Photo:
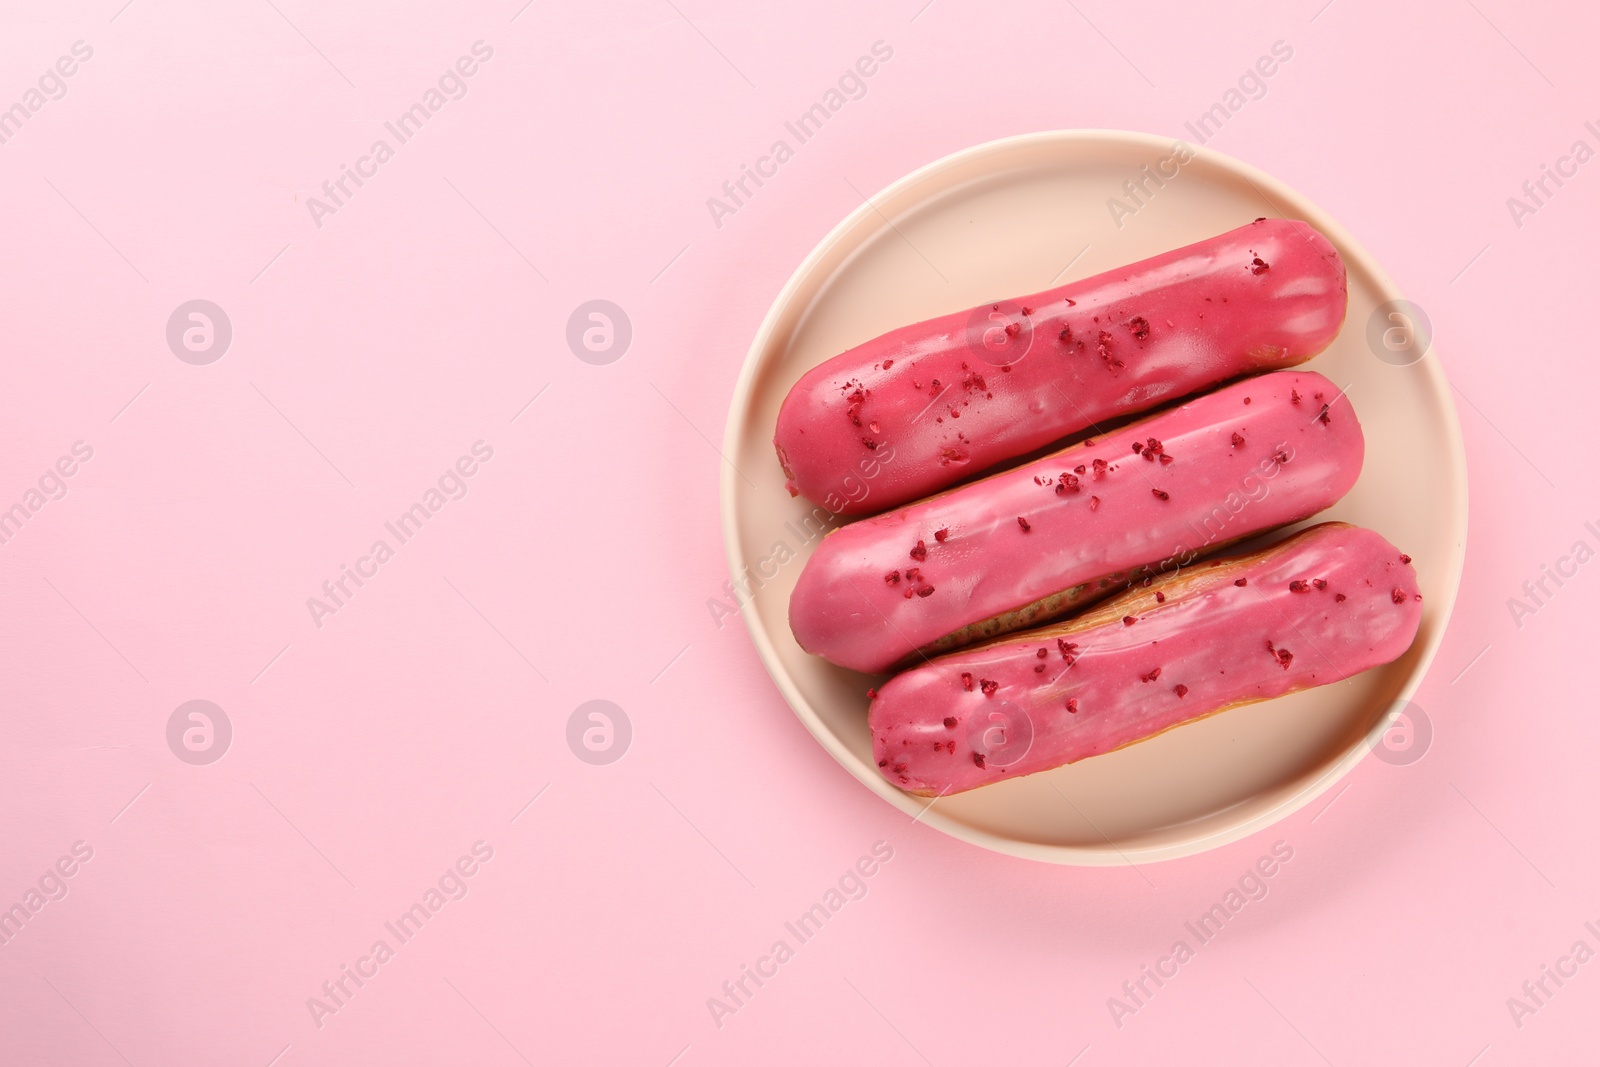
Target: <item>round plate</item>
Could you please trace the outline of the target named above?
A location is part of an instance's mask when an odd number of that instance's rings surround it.
[[[754,643],[787,702],[821,744],[869,789],[929,826],[985,848],[1032,859],[1082,865],[1139,863],[1197,853],[1262,829],[1313,800],[1355,765],[1388,726],[1390,708],[1413,694],[1441,640],[1463,566],[1466,519],[1466,462],[1447,382],[1418,325],[1411,306],[1383,306],[1401,298],[1390,279],[1342,227],[1298,193],[1243,163],[1210,151],[1151,136],[1117,131],[1069,131],[1024,135],[968,149],[913,172],[853,211],[809,255],[778,296],[753,342],[734,393],[727,431],[721,493],[727,550]],[[787,598],[818,539],[813,504],[788,496],[771,441],[782,398],[806,369],[894,327],[997,299],[1035,292],[1221,233],[1260,216],[1302,218],[1329,237],[1346,260],[1349,283],[1349,316],[1335,344],[1306,365],[1344,386],[1366,433],[1365,469],[1350,494],[1316,520],[1338,519],[1372,528],[1414,557],[1426,608],[1417,640],[1401,660],[1342,682],[1228,711],[1115,752],[1031,776],[928,802],[898,791],[876,772],[866,723],[868,678],[802,652],[787,626]]]

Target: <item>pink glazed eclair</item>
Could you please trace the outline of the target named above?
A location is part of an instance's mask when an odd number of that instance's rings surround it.
[[[778,416],[774,443],[791,491],[845,515],[886,511],[1107,420],[1139,412],[1248,372],[1292,366],[1320,352],[1335,338],[1347,311],[1346,273],[1341,257],[1327,238],[1302,221],[1261,219],[1207,240],[1051,290],[925,321],[886,333],[825,362],[804,375],[788,394]]]
[[[791,629],[801,648],[841,666],[870,673],[1049,621],[1161,570],[1185,566],[1204,551],[1310,516],[1339,500],[1358,478],[1364,453],[1363,434],[1349,403],[1329,380],[1313,372],[1284,371],[1246,380],[1022,466],[829,532],[806,563],[788,603]]]
[[[1341,523],[1325,523],[1255,554],[1211,560],[1107,601],[1074,620],[938,659],[899,675],[877,692],[868,719],[878,768],[890,782],[913,794],[947,795],[1049,769],[1121,748],[1226,709],[1350,677],[1403,655],[1415,637],[1421,617],[1421,596],[1410,560],[1376,532]]]

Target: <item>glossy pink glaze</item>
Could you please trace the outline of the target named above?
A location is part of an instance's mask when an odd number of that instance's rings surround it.
[[[1338,500],[1354,484],[1361,467],[1365,443],[1351,406],[1328,379],[1312,372],[1283,371],[1240,382],[1122,429],[918,503],[847,525],[825,536],[803,570],[789,603],[790,626],[801,647],[840,666],[871,673],[888,669],[936,639],[1078,585],[1145,564],[1184,565],[1205,549],[1312,515]],[[1170,463],[1134,453],[1156,438]],[[1076,490],[1060,483],[1063,473],[1079,479]],[[1097,459],[1108,466],[1098,477],[1093,470]]]
[[[1306,360],[1330,344],[1344,320],[1347,300],[1344,263],[1329,241],[1304,222],[1261,219],[1205,241],[1046,292],[929,320],[892,331],[829,360],[804,375],[784,400],[774,442],[792,491],[844,515],[877,513],[936,491],[974,474],[1110,419],[1141,411],[1247,372],[1289,366]]]
[[[1117,615],[1064,638],[1077,647],[1064,653],[1048,629],[939,659],[901,674],[882,688],[869,711],[875,758],[888,780],[909,791],[932,795],[958,792],[1096,756],[1223,708],[1346,678],[1401,656],[1416,635],[1422,608],[1414,569],[1395,547],[1370,530],[1337,523],[1311,528],[1239,566],[1212,565],[1161,604],[1148,604],[1129,626]],[[991,695],[983,692],[982,680],[998,683]]]

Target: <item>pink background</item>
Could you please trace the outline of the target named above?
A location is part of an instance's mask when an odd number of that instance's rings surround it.
[[[0,149],[6,390],[0,400],[0,509],[18,502],[77,440],[94,453],[0,550],[4,746],[0,746],[0,909],[41,884],[67,887],[0,947],[0,1061],[7,1064],[730,1063],[1525,1063],[1592,1060],[1600,962],[1589,962],[1518,1026],[1506,1001],[1600,923],[1594,699],[1574,667],[1591,661],[1600,565],[1585,565],[1519,626],[1506,602],[1600,523],[1587,438],[1599,376],[1579,313],[1591,304],[1600,163],[1590,163],[1518,226],[1505,201],[1580,138],[1598,149],[1593,9],[1505,3],[1002,4],[947,0],[777,8],[718,0],[437,4],[98,0],[9,7],[0,36],[0,108],[11,106],[80,39],[94,54]],[[1429,314],[1457,394],[1472,476],[1472,529],[1461,599],[1440,656],[1417,698],[1435,728],[1426,757],[1407,767],[1366,759],[1343,788],[1264,834],[1192,859],[1137,869],[1058,869],[991,855],[910,823],[838,768],[786,709],[736,620],[717,627],[707,606],[727,577],[719,529],[717,449],[737,368],[763,313],[801,257],[861,198],[920,165],[976,142],[1037,129],[1110,126],[1178,136],[1279,39],[1295,54],[1209,144],[1274,173],[1339,217]],[[494,457],[334,615],[313,624],[305,603],[481,439]],[[1268,888],[1119,1027],[1107,1005],[1280,839],[1294,850]],[[705,203],[881,39],[894,57],[736,213],[715,223]],[[493,57],[319,229],[306,205],[480,39]],[[706,1005],[777,939],[879,840],[894,858],[720,1028]],[[232,347],[208,367],[180,362],[164,339],[172,309],[202,297],[232,319]],[[567,348],[568,315],[595,297],[624,307],[634,338],[620,361],[590,366]],[[567,747],[568,716],[594,698],[623,707],[634,735],[621,761],[591,767]],[[168,716],[194,698],[223,707],[235,734],[222,760],[190,766],[167,747]],[[494,853],[407,945],[384,930],[480,840]],[[383,937],[395,955],[318,1026],[306,1002]],[[46,873],[81,840],[94,854],[60,884]]]

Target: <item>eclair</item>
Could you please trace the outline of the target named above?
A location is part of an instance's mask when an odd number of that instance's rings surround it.
[[[1351,406],[1331,381],[1311,371],[1282,371],[1242,381],[1032,462],[828,533],[807,561],[788,604],[791,629],[801,648],[843,667],[872,674],[1060,617],[1156,573],[1185,566],[1201,554],[1266,530],[1308,518],[1340,499],[1359,476],[1364,452],[1363,434]]]
[[[1113,597],[1075,619],[939,658],[900,674],[877,691],[869,709],[869,723],[877,766],[888,781],[911,793],[941,797],[1107,753],[1226,709],[1345,679],[1400,657],[1410,646],[1419,628],[1422,605],[1412,561],[1376,532],[1340,523],[1324,523],[1255,554],[1213,559]]]
[[[1347,311],[1345,264],[1331,242],[1304,221],[1260,219],[1210,239],[1044,292],[985,305],[893,330],[828,360],[802,376],[788,394],[778,415],[774,443],[790,490],[840,514],[880,513],[1112,419],[1141,412],[1247,373],[1293,366],[1323,350],[1335,338]],[[860,493],[861,470],[874,472]]]

